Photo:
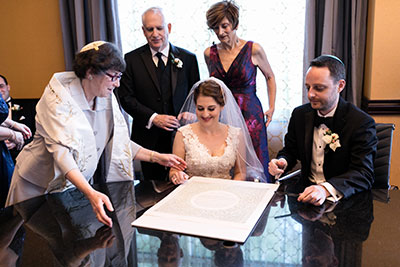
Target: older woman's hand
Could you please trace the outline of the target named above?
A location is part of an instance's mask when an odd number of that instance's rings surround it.
[[[111,202],[108,197],[104,194],[95,190],[91,190],[91,192],[86,196],[89,200],[96,215],[96,218],[102,223],[110,227],[112,227],[112,218],[108,217],[105,211],[104,206],[104,204],[109,211],[114,211]]]
[[[172,154],[167,154],[155,153],[154,157],[154,161],[159,164],[164,166],[174,168],[181,171],[185,170],[187,166],[185,161],[181,158],[176,155]]]
[[[24,124],[16,122],[15,123],[12,127],[12,129],[16,131],[21,132],[24,138],[25,139],[29,139],[32,135],[30,128]]]

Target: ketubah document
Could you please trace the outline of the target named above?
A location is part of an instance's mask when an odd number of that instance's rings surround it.
[[[277,184],[272,184],[241,181],[201,177],[193,177],[180,186],[158,203],[147,211],[140,217],[131,224],[135,227],[146,228],[188,235],[204,237],[243,243],[251,233],[257,222],[270,201],[278,186]]]

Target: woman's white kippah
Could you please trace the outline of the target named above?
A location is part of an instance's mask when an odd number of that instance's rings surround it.
[[[96,41],[92,42],[84,46],[80,51],[80,52],[84,52],[92,49],[99,50],[99,47],[105,43],[107,42],[104,41]]]

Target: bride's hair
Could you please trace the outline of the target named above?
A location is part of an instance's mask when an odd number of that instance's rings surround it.
[[[205,81],[200,83],[194,90],[194,101],[197,105],[197,100],[200,95],[204,96],[211,97],[221,106],[225,106],[225,97],[222,91],[222,89],[218,83],[212,80],[207,80]]]

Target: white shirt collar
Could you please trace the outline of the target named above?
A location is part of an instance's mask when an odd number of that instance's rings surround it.
[[[153,57],[156,57],[156,53],[159,52],[161,52],[162,53],[164,57],[168,58],[170,47],[169,43],[164,49],[160,51],[156,51],[150,47],[151,52]]]
[[[333,117],[337,108],[338,104],[338,102],[335,107],[328,113],[326,115],[322,115],[318,109],[317,112],[317,113],[319,117],[323,117],[325,118],[329,117]]]

